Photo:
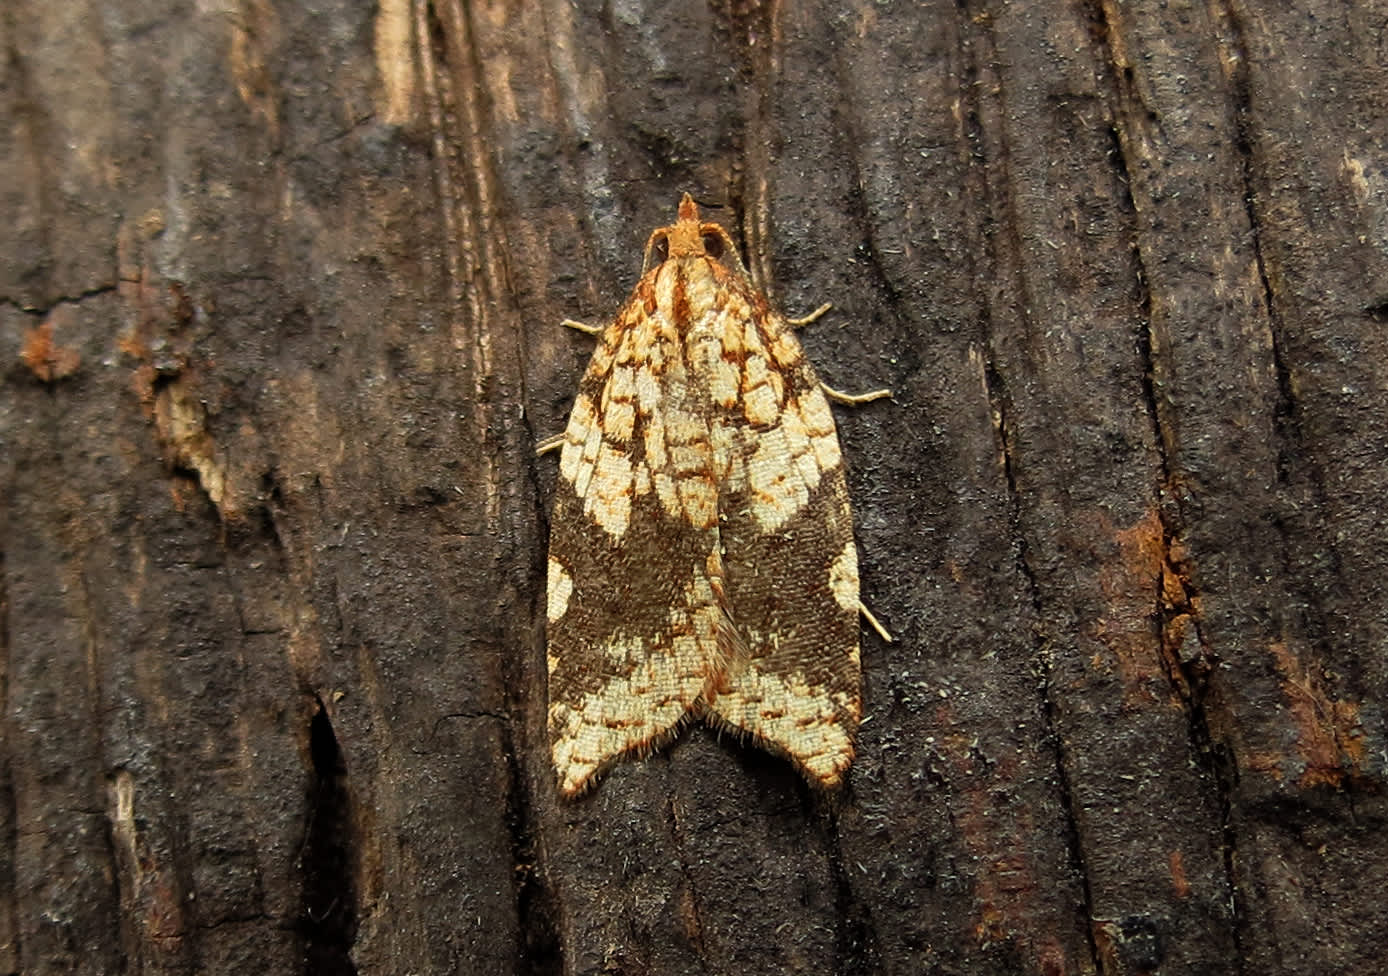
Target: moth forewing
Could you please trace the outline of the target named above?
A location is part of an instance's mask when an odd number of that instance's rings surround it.
[[[549,729],[561,793],[581,794],[605,768],[628,754],[644,754],[671,736],[692,716],[738,731],[788,758],[816,785],[837,787],[853,758],[853,735],[861,717],[857,557],[841,454],[829,404],[788,323],[752,285],[725,230],[703,221],[686,193],[675,223],[654,232],[648,240],[643,277],[600,341],[579,389],[563,440],[549,551],[548,600]]]

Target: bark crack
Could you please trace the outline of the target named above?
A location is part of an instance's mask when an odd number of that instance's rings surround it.
[[[998,232],[1007,235],[1006,245],[1015,257],[1023,252],[1016,219],[1001,220],[1002,215],[1014,216],[1014,202],[1005,190],[1009,165],[1004,126],[996,127],[1002,141],[993,159],[987,154],[983,98],[1005,101],[1004,81],[987,69],[998,62],[992,35],[992,20],[981,11],[971,11],[971,0],[957,0],[964,51],[962,90],[966,91],[963,136],[967,143],[975,188],[990,219],[980,242],[991,260],[977,262],[974,283],[980,314],[979,332],[983,340],[982,370],[1007,496],[1008,531],[1015,557],[1015,568],[1026,587],[1035,626],[1032,655],[1039,673],[1040,719],[1054,754],[1056,782],[1069,862],[1078,879],[1088,968],[1101,972],[1100,951],[1095,939],[1093,897],[1079,823],[1079,812],[1069,773],[1066,748],[1057,728],[1058,703],[1053,692],[1053,669],[1045,627],[1045,614],[1040,584],[1032,568],[1023,519],[1022,494],[1016,474],[1009,417],[1011,401],[1004,376],[995,364],[995,329],[991,314],[993,289],[979,277],[985,267],[1011,272],[1019,297],[1017,313],[1029,331],[1031,302],[1027,300],[1027,284],[1021,262],[1009,265],[996,240]]]
[[[310,722],[309,737],[311,773],[304,841],[298,862],[302,875],[301,915],[297,926],[304,945],[304,972],[313,976],[355,976],[357,971],[350,955],[356,938],[359,912],[356,872],[358,856],[347,770],[328,712],[321,699],[317,699],[318,708]]]
[[[476,711],[459,717],[473,718],[485,715],[497,719],[506,766],[505,799],[505,821],[510,837],[515,876],[515,897],[518,938],[518,973],[524,976],[565,971],[564,944],[560,936],[558,897],[547,876],[547,866],[542,846],[543,830],[523,758],[534,753],[527,736],[528,689],[538,687],[521,655],[505,655],[502,663],[503,715]],[[522,450],[531,487],[533,525],[541,526],[545,517],[534,450]],[[531,535],[529,580],[543,579],[543,534]],[[505,646],[534,648],[535,631],[526,628],[502,635]],[[531,620],[542,619],[545,590],[540,586],[532,600]],[[547,749],[542,749],[543,761],[547,764]]]
[[[685,852],[687,847],[687,840],[679,818],[675,795],[672,793],[666,803],[667,820],[675,848],[678,853],[678,867],[688,893],[687,906],[687,924],[686,929],[697,955],[701,959],[707,959],[707,948],[704,937],[705,928],[699,903],[699,897]]]
[[[836,972],[849,976],[882,972],[883,967],[878,949],[879,939],[869,908],[857,898],[839,841],[840,835],[837,815],[831,807],[826,813],[830,844],[828,861],[835,892],[836,914],[838,920]]]
[[[38,306],[10,296],[0,296],[0,305],[6,305],[25,314],[44,319],[61,305],[77,305],[89,299],[113,293],[119,289],[116,283],[101,283],[72,294],[55,296],[45,306]]]
[[[1237,958],[1244,958],[1235,868],[1237,839],[1233,824],[1233,800],[1238,778],[1232,758],[1215,742],[1206,708],[1211,651],[1199,610],[1199,595],[1181,538],[1186,527],[1180,471],[1175,456],[1180,447],[1165,416],[1168,406],[1162,398],[1162,344],[1152,314],[1152,301],[1140,231],[1135,227],[1131,250],[1142,318],[1138,338],[1143,405],[1150,425],[1161,478],[1155,510],[1161,533],[1160,569],[1154,582],[1154,618],[1158,625],[1159,649],[1170,685],[1185,704],[1189,749],[1215,784],[1225,883],[1232,907],[1231,933]],[[1117,49],[1109,3],[1095,2],[1090,7],[1109,68],[1111,93],[1116,109],[1111,129],[1114,148],[1110,155],[1128,212],[1138,213],[1132,190],[1134,178],[1127,144],[1121,128],[1125,107],[1138,106],[1150,120],[1156,118],[1133,83],[1132,73]],[[1245,127],[1246,80],[1234,83],[1239,95],[1237,141],[1255,255],[1265,298],[1271,310],[1271,293],[1258,243],[1256,219],[1251,200],[1251,154]],[[1241,51],[1236,60],[1242,71],[1245,61]]]
[[[6,748],[0,760],[0,803],[3,807],[3,844],[6,855],[0,881],[11,894],[15,889],[13,867],[17,862],[20,833],[18,799],[15,791],[11,748]],[[0,660],[5,664],[0,670],[0,698],[7,721],[16,713],[10,694],[10,671],[13,666],[11,652],[9,577],[7,569],[5,545],[0,545]],[[4,948],[16,968],[24,958],[23,933],[17,923],[17,903],[12,894],[0,901],[0,910],[7,916],[5,926],[10,935],[10,944]],[[0,517],[4,526],[3,537],[9,542],[8,514]],[[6,739],[9,744],[14,743],[13,733],[6,729]]]
[[[1274,420],[1277,439],[1276,474],[1278,488],[1284,497],[1292,496],[1275,518],[1280,538],[1283,577],[1288,580],[1311,580],[1298,593],[1301,609],[1299,621],[1311,646],[1326,646],[1334,643],[1322,596],[1333,583],[1340,560],[1339,549],[1334,533],[1320,535],[1319,544],[1329,554],[1310,567],[1295,565],[1291,555],[1296,543],[1289,537],[1298,511],[1326,511],[1330,506],[1323,471],[1314,460],[1317,452],[1305,450],[1301,424],[1302,411],[1286,356],[1283,337],[1287,329],[1276,294],[1275,281],[1262,246],[1262,224],[1259,210],[1256,175],[1257,155],[1253,135],[1250,60],[1244,25],[1232,3],[1222,0],[1217,8],[1228,31],[1216,42],[1230,50],[1224,61],[1232,65],[1231,84],[1234,99],[1235,133],[1234,146],[1238,157],[1249,238],[1267,317],[1271,362],[1277,390]],[[1337,729],[1335,737],[1341,771],[1349,774],[1344,785],[1354,786],[1353,770],[1346,761],[1343,739]],[[1365,307],[1366,314],[1388,306],[1387,302]],[[1305,466],[1305,474],[1298,478],[1297,466]],[[1311,497],[1304,499],[1296,498],[1303,491]]]
[[[1031,566],[1025,530],[1022,524],[1021,495],[1014,472],[1007,416],[1008,399],[1004,380],[990,362],[985,365],[985,382],[993,413],[1007,491],[1009,530],[1013,540],[1017,570],[1026,586],[1037,627],[1033,643],[1033,657],[1039,670],[1041,718],[1046,735],[1054,750],[1056,786],[1063,815],[1066,845],[1072,866],[1078,877],[1085,920],[1085,936],[1093,966],[1100,972],[1100,954],[1094,935],[1095,916],[1087,860],[1079,827],[1078,803],[1069,774],[1066,746],[1058,730],[1057,712],[1058,703],[1053,693],[1053,664],[1044,627],[1045,615],[1040,585]]]
[[[507,771],[505,821],[511,838],[512,860],[515,867],[515,893],[519,941],[517,971],[521,976],[564,971],[563,952],[556,921],[557,914],[554,893],[547,882],[537,843],[537,820],[521,761],[521,748],[517,745],[510,720],[499,722]]]

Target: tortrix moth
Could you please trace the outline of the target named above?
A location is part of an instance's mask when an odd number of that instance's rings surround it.
[[[693,718],[745,735],[791,760],[814,785],[836,788],[852,760],[860,715],[859,580],[848,495],[835,424],[825,395],[855,403],[890,394],[885,390],[850,398],[821,386],[792,330],[807,320],[787,320],[755,289],[726,230],[701,220],[695,202],[685,193],[674,224],[654,231],[647,244],[642,278],[611,324],[601,330],[567,322],[599,337],[564,433],[540,447],[562,449],[548,554],[548,722],[560,791],[579,795],[609,766],[630,753],[648,754]]]

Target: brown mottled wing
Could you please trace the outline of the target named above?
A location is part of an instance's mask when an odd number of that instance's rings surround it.
[[[710,460],[708,420],[680,409],[689,399],[689,383],[676,354],[680,340],[668,318],[653,310],[654,272],[646,277],[602,338],[580,386],[564,438],[550,537],[547,589],[549,696],[548,724],[561,793],[572,796],[583,792],[598,774],[627,754],[647,752],[673,733],[698,700],[706,682],[716,638],[717,615],[707,569],[709,556],[717,547],[716,506],[711,492],[706,499],[690,494],[690,485],[707,485]]]
[[[791,759],[811,781],[830,789],[839,784],[854,755],[853,737],[861,715],[857,557],[841,455],[830,407],[788,324],[773,314],[753,314],[745,326],[741,391],[737,404],[717,415],[728,431],[714,441],[734,445],[726,460],[728,471],[719,500],[727,612],[747,651],[745,660],[733,660],[710,700],[710,718],[745,732]]]
[[[646,251],[646,273],[613,325],[606,330],[584,378],[563,440],[549,554],[549,725],[561,792],[581,793],[602,769],[627,754],[652,749],[692,713],[741,732],[790,758],[815,784],[836,787],[853,757],[853,734],[860,719],[857,564],[841,456],[830,408],[789,327],[752,287],[724,229],[698,220],[697,205],[685,194],[676,223],[653,233]]]

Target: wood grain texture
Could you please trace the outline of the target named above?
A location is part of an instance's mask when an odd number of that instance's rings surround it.
[[[1083,2],[576,4],[555,0],[193,5],[12,0],[0,14],[0,363],[0,601],[4,710],[0,771],[0,972],[655,973],[1376,973],[1388,933],[1387,884],[1388,527],[1382,515],[1388,456],[1388,37],[1384,4]],[[891,387],[896,401],[837,413],[859,541],[864,601],[898,639],[863,656],[864,719],[849,782],[833,801],[808,790],[788,764],[699,729],[573,804],[556,797],[545,738],[544,557],[554,476],[532,444],[560,430],[591,342],[558,324],[615,309],[639,276],[641,243],[685,190],[734,235],[756,280],[789,315],[835,303],[801,338],[822,379],[839,388]]]

